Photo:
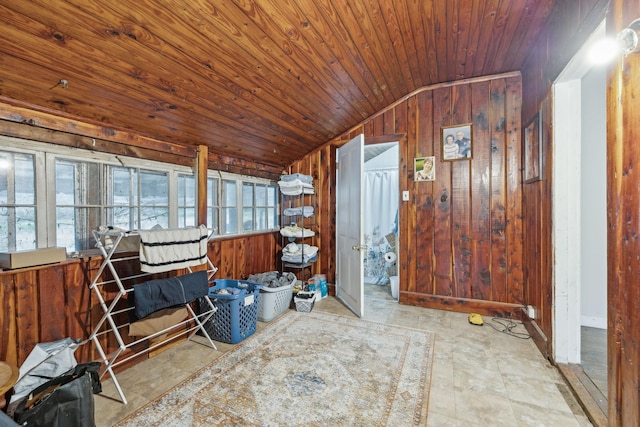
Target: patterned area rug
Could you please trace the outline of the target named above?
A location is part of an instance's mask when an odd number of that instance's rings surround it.
[[[317,312],[305,313],[291,311],[269,324],[261,331],[243,342],[171,390],[122,421],[119,426],[398,426],[426,425],[434,336],[428,332]]]

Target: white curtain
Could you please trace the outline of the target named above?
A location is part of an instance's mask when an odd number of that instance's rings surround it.
[[[364,171],[364,200],[363,223],[365,241],[369,248],[366,255],[364,268],[365,282],[370,283],[384,284],[388,282],[387,266],[384,256],[388,249],[388,245],[385,236],[394,230],[398,206],[398,173],[397,169]]]
[[[365,237],[369,237],[369,244],[377,244],[376,240],[382,238],[393,230],[398,206],[398,172],[396,168],[392,170],[382,170],[366,171],[364,174],[364,193],[365,203],[363,215]]]

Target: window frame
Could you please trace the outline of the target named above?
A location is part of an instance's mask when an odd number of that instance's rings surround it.
[[[53,247],[57,245],[56,226],[55,163],[57,158],[80,162],[92,162],[100,164],[100,183],[102,191],[100,205],[100,218],[105,221],[106,209],[113,206],[107,204],[108,185],[106,168],[110,166],[130,168],[155,172],[164,172],[168,173],[169,228],[178,228],[178,212],[180,208],[178,198],[178,176],[196,176],[192,167],[92,151],[87,149],[70,147],[0,135],[0,142],[4,151],[34,155],[35,179],[36,227],[36,248]],[[269,233],[280,229],[279,207],[280,203],[277,191],[277,181],[265,178],[214,170],[207,170],[207,179],[217,179],[217,206],[208,205],[211,198],[207,194],[207,220],[208,220],[210,208],[217,212],[218,230],[212,230],[211,239],[230,238],[244,235]],[[242,221],[242,189],[245,182],[254,184],[254,203],[253,207],[255,219],[255,185],[266,185],[268,198],[268,187],[273,186],[276,192],[273,227],[259,230],[244,231]],[[222,185],[224,180],[236,181],[236,207],[237,228],[234,233],[220,234],[223,220]],[[198,184],[196,179],[195,184],[195,214],[197,215]],[[86,250],[80,252],[84,254],[92,251]],[[270,225],[267,219],[266,227]]]
[[[236,181],[236,224],[237,228],[235,233],[223,234],[218,229],[212,236],[212,238],[227,238],[233,236],[270,233],[280,229],[280,218],[279,214],[280,208],[280,201],[278,195],[278,190],[277,181],[264,178],[226,172],[209,170],[207,178],[217,179],[218,183],[217,187],[218,191],[218,206],[213,207],[218,209],[219,229],[224,229],[222,222],[224,220],[223,209],[225,208],[222,197],[223,180]],[[255,185],[263,185],[266,187],[273,186],[275,191],[274,227],[261,230],[244,231],[243,222],[243,212],[244,206],[242,205],[243,197],[242,191],[245,183],[252,183],[254,187],[253,204],[252,208],[254,213],[254,229],[255,227]],[[213,208],[208,205],[207,210]]]

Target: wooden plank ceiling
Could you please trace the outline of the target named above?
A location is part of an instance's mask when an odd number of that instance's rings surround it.
[[[284,167],[421,86],[520,69],[538,32],[554,8],[555,0],[83,0],[0,0],[0,102],[38,107],[116,129],[129,130],[154,139],[191,147],[207,144],[210,153]]]

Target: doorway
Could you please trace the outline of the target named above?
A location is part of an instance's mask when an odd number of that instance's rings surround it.
[[[398,231],[399,185],[398,174],[399,142],[391,142],[365,145],[364,152],[363,186],[364,206],[362,214],[363,219],[364,243],[367,247],[363,262],[365,312],[375,310],[375,306],[384,303],[397,302],[399,281],[397,271],[398,248],[396,244]]]
[[[587,59],[587,53],[592,44],[604,35],[604,22],[573,59],[554,84],[553,127],[553,204],[554,294],[554,358],[557,363],[579,364],[606,401],[607,389],[607,344],[606,340],[607,314],[606,175],[606,68],[591,65]]]

